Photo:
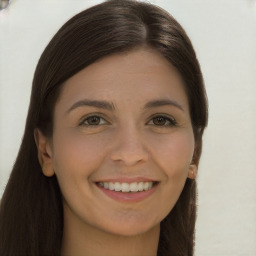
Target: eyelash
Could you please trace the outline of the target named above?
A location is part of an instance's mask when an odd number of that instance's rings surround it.
[[[177,126],[177,124],[176,120],[171,117],[168,116],[168,117],[162,114],[152,116],[148,123],[146,124],[158,127],[170,127]],[[90,115],[83,119],[79,124],[79,126],[95,127],[107,124],[109,124],[109,123],[106,119],[99,115]],[[88,122],[90,118],[96,118],[101,122],[97,124],[89,124]],[[154,120],[158,119],[156,118],[161,118],[164,122],[164,124],[162,124],[158,125],[154,123]],[[104,120],[104,123],[102,123],[102,120]],[[167,125],[166,123],[167,121]]]
[[[149,125],[153,125],[157,127],[170,127],[177,126],[177,123],[175,119],[171,117],[163,115],[164,114],[158,114],[160,115],[156,115],[152,117],[148,123]],[[154,123],[154,119],[156,119],[159,118],[163,119],[165,123],[163,125],[157,125]],[[168,123],[167,125],[166,123],[167,121]]]
[[[81,121],[79,125],[80,126],[96,127],[102,125],[108,124],[108,123],[105,118],[104,118],[99,115],[92,115],[88,116]],[[89,124],[88,121],[91,118],[96,118],[100,120],[100,122],[99,124]],[[103,122],[101,121],[104,120],[104,124],[100,123]],[[87,125],[86,123],[87,121]]]

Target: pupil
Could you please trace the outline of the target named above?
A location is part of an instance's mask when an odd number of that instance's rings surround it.
[[[90,122],[88,123],[94,125],[99,124],[99,118],[94,116],[95,117],[90,117],[88,121]]]
[[[155,117],[153,121],[155,125],[164,125],[166,121],[164,117],[157,117],[156,119]]]

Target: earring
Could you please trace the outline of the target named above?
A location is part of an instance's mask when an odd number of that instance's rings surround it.
[[[193,179],[195,179],[197,175],[197,170],[198,170],[196,165],[192,164],[191,163],[189,167],[188,178]]]

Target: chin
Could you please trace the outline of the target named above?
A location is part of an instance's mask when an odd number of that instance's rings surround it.
[[[139,222],[133,223],[128,222],[124,224],[119,224],[117,225],[113,224],[112,226],[105,229],[105,231],[114,235],[130,237],[128,236],[137,236],[148,232],[151,230],[160,226],[160,223],[156,224],[150,224],[143,222],[145,223],[137,223]]]

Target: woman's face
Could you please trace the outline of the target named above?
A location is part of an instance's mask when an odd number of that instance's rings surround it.
[[[114,234],[125,235],[135,235],[145,232],[158,225],[167,215],[171,211],[179,197],[187,177],[194,149],[194,140],[189,111],[188,101],[180,75],[172,65],[160,55],[152,50],[144,49],[138,49],[125,54],[108,56],[87,67],[66,81],[54,111],[54,129],[49,151],[52,167],[57,177],[63,197],[65,223],[76,223],[78,227],[86,226]]]

